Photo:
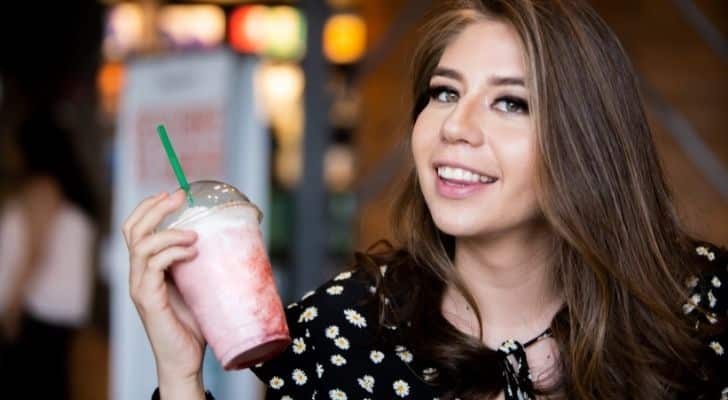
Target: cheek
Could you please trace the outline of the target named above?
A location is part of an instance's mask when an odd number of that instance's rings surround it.
[[[429,166],[429,160],[431,156],[433,145],[432,141],[436,136],[428,125],[425,117],[421,116],[417,120],[412,130],[411,143],[411,150],[418,172],[422,168]]]
[[[532,214],[538,207],[536,196],[536,187],[537,165],[538,154],[531,140],[523,139],[521,143],[513,143],[513,146],[502,148],[501,158],[503,167],[503,173],[506,178],[506,182],[504,195],[505,203],[510,204],[509,208],[514,212],[518,214]]]
[[[531,138],[524,135],[524,136],[516,139],[499,143],[499,146],[494,146],[494,152],[502,168],[502,172],[507,179],[521,186],[529,183],[533,180],[536,170],[537,151],[534,142]]]

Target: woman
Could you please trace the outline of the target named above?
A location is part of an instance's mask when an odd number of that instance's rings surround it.
[[[728,393],[726,378],[717,376],[718,368],[725,367],[726,255],[719,247],[693,242],[679,225],[660,167],[632,70],[617,39],[595,12],[581,1],[475,0],[452,2],[426,26],[414,63],[411,149],[415,163],[395,208],[393,226],[398,232],[399,248],[357,255],[355,269],[337,277],[286,310],[294,343],[282,355],[252,369],[269,387],[269,399],[486,398],[525,399],[543,396],[550,398],[615,399],[717,398]],[[126,221],[124,232],[131,254],[131,293],[143,320],[156,357],[162,399],[204,398],[200,367],[205,342],[183,306],[168,294],[163,272],[171,263],[195,256],[193,232],[171,231],[151,234],[156,224],[185,200],[180,192],[146,199]]]
[[[69,131],[61,127],[49,107],[39,106],[25,114],[24,119],[12,136],[11,149],[17,155],[15,165],[3,165],[3,172],[12,189],[0,196],[0,378],[4,394],[12,398],[41,398],[70,399],[70,360],[72,339],[75,333],[89,321],[91,312],[96,210],[96,204],[83,168],[76,161]]]

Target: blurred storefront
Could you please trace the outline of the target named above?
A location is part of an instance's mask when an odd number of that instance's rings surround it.
[[[352,81],[353,72],[366,51],[367,28],[354,1],[320,2],[314,10],[318,39],[310,38],[310,5],[296,2],[222,2],[166,3],[150,1],[108,3],[103,42],[104,59],[97,80],[105,128],[113,133],[113,207],[106,273],[111,286],[110,389],[112,399],[135,399],[150,394],[156,382],[149,345],[128,296],[125,249],[117,228],[140,199],[161,190],[173,190],[176,185],[154,131],[156,124],[165,123],[190,180],[212,179],[229,181],[247,193],[265,212],[264,230],[278,286],[286,302],[302,294],[300,275],[315,283],[344,264],[354,245],[353,226],[356,199],[353,188],[356,165],[353,139],[360,113],[360,96]],[[303,192],[311,200],[310,215],[323,216],[319,238],[325,245],[318,257],[323,261],[319,266],[310,263],[302,274],[296,253],[297,224],[306,223],[295,207]],[[259,382],[248,372],[224,373],[211,355],[206,356],[205,383],[222,398],[254,398],[261,395]],[[320,190],[300,189],[306,158],[320,161],[312,172],[321,176]],[[305,144],[306,118],[316,119],[320,121],[315,132],[319,145],[312,148]],[[322,61],[326,70],[312,78],[305,73],[305,60]],[[304,92],[317,86],[321,103],[307,103]],[[320,51],[310,55],[311,47]]]

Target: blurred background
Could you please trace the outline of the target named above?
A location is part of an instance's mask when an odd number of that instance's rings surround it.
[[[69,1],[4,3],[0,7],[0,291],[0,307],[7,332],[2,347],[25,335],[20,327],[34,326],[35,338],[20,353],[0,359],[1,387],[11,387],[7,370],[34,371],[25,385],[43,385],[42,374],[51,375],[70,391],[67,398],[129,400],[149,397],[157,381],[146,338],[128,296],[127,255],[119,227],[138,201],[148,195],[177,187],[154,129],[158,123],[165,123],[189,179],[222,179],[240,188],[265,212],[263,227],[279,290],[287,303],[313,288],[351,261],[352,251],[363,250],[378,239],[388,237],[388,216],[393,192],[409,162],[403,143],[409,131],[409,63],[418,35],[417,30],[436,0],[178,1]],[[594,6],[622,40],[640,76],[647,107],[667,176],[686,226],[697,236],[725,246],[728,242],[728,135],[724,133],[727,120],[728,3],[721,0],[592,0]],[[224,373],[208,353],[205,366],[205,383],[221,399],[254,399],[262,397],[262,387],[249,372]],[[8,270],[19,261],[51,264],[44,278]],[[52,295],[23,295],[23,287],[56,290]],[[42,260],[39,242],[48,244],[51,259]],[[32,343],[56,343],[46,349]]]

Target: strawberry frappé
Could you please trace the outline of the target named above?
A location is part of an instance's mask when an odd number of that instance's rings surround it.
[[[196,244],[198,255],[193,259],[173,265],[170,271],[176,286],[195,318],[207,342],[225,370],[243,369],[267,360],[284,350],[291,341],[281,301],[277,293],[268,256],[259,226],[261,212],[232,186],[215,181],[205,181],[190,184],[195,205],[179,212],[167,221],[166,228],[193,230],[199,235]],[[196,206],[201,203],[209,206]]]

